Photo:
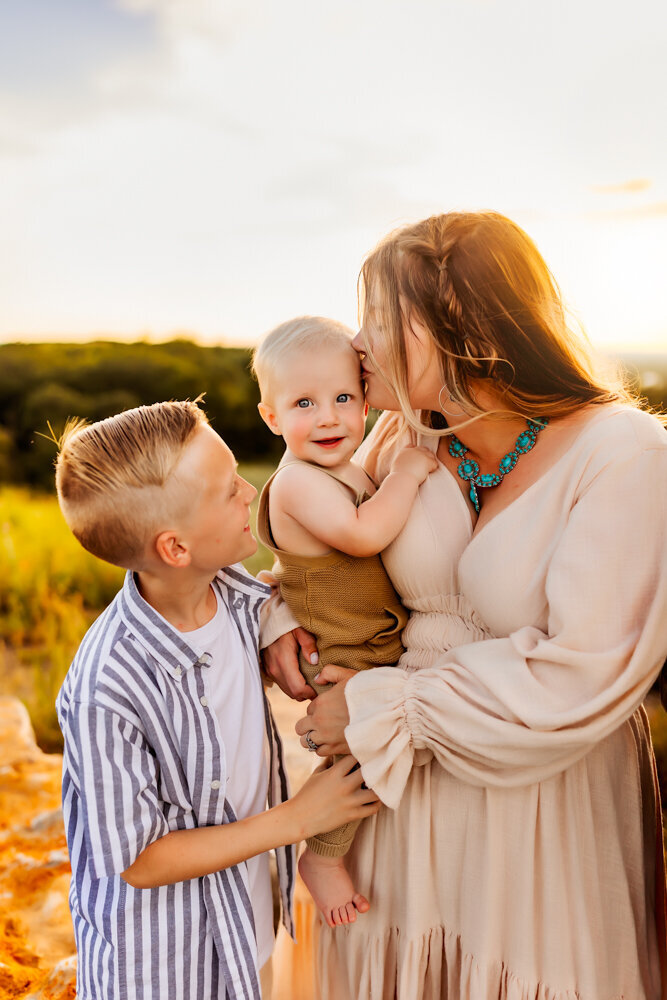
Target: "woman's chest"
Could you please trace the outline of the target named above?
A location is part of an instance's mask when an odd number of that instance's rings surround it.
[[[408,608],[420,611],[438,611],[445,596],[462,594],[495,636],[501,636],[525,625],[546,629],[548,607],[547,578],[554,554],[565,532],[572,503],[571,486],[566,480],[537,483],[495,516],[477,526],[473,524],[472,509],[448,470],[441,466],[422,486],[403,531],[383,554],[383,561],[399,594]]]

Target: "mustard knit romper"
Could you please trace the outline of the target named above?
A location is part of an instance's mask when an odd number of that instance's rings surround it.
[[[271,532],[269,514],[269,491],[274,478],[287,464],[311,464],[293,461],[280,466],[266,483],[259,499],[257,526],[257,537],[278,558],[273,570],[280,584],[281,595],[299,625],[316,635],[320,663],[312,665],[300,654],[300,669],[306,680],[318,694],[330,685],[318,685],[313,678],[326,664],[337,664],[357,671],[379,666],[395,665],[403,652],[401,634],[408,617],[378,555],[357,558],[335,550],[319,556],[301,556],[284,551],[276,546]],[[351,845],[358,822],[353,822],[331,832],[308,839],[307,844],[316,854],[332,857],[345,855]],[[312,466],[344,485],[352,493],[356,507],[370,497],[366,491],[358,492],[333,472],[319,466]]]

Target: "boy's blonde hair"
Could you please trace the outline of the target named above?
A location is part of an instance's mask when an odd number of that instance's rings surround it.
[[[193,500],[179,484],[169,480],[188,442],[197,429],[209,421],[195,401],[169,401],[131,409],[90,425],[76,420],[69,422],[61,439],[56,464],[56,485],[60,507],[68,525],[83,547],[99,558],[119,566],[137,570],[141,569],[151,540],[164,518],[179,516]]]
[[[300,351],[331,345],[350,346],[355,333],[350,328],[335,320],[317,316],[301,316],[283,323],[268,333],[253,353],[251,370],[259,384],[261,396],[264,402],[270,401],[273,378],[280,364],[291,355]]]

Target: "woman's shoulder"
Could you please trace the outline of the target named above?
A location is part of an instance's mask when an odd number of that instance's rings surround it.
[[[571,469],[573,464],[578,469],[583,487],[605,469],[623,466],[645,464],[645,457],[651,453],[656,457],[649,459],[650,467],[655,461],[659,467],[667,463],[667,430],[657,417],[634,406],[622,404],[608,404],[599,408],[586,423],[569,449],[570,462],[565,465]]]
[[[635,406],[623,404],[607,404],[592,415],[581,431],[578,440],[580,447],[589,450],[610,451],[618,457],[627,458],[647,450],[655,449],[667,451],[667,430],[658,417]]]

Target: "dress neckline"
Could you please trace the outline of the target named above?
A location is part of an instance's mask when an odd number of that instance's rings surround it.
[[[578,433],[560,456],[517,496],[490,518],[478,528],[479,517],[473,522],[471,508],[459,486],[456,477],[451,471],[437,456],[437,443],[435,450],[438,467],[437,471],[445,474],[449,479],[466,511],[469,528],[469,538],[466,550],[491,525],[508,511],[512,509],[527,495],[550,478],[552,474],[572,453],[575,448],[589,432],[592,427],[619,412],[627,411],[630,407],[613,403],[593,413],[589,419],[582,425]]]

